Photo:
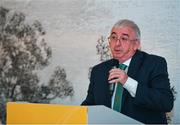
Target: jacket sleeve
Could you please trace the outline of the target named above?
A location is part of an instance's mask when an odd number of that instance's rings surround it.
[[[89,88],[88,86],[87,96],[85,100],[83,101],[81,105],[95,105],[94,98],[94,92],[93,94],[94,84],[93,80],[94,78],[94,67],[91,72],[90,81]]]
[[[155,61],[157,62],[153,65],[153,69],[151,73],[150,74],[148,82],[148,87],[147,85],[142,83],[138,83],[138,85],[134,102],[137,106],[139,106],[147,108],[158,111],[167,112],[171,111],[173,107],[174,99],[170,86],[167,69],[167,64],[164,58],[157,58],[159,59]]]

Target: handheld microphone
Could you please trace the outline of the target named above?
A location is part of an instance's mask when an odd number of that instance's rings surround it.
[[[115,84],[114,83],[110,83],[112,84],[109,84],[109,91],[111,96],[112,96],[115,88]],[[113,59],[112,62],[112,69],[117,68],[119,64],[119,61],[115,59]]]
[[[112,96],[114,91],[115,85],[116,84],[111,83],[109,86],[109,91],[111,96]]]

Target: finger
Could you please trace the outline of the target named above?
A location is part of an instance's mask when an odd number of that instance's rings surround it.
[[[118,69],[112,69],[108,72],[110,73],[114,72],[118,72],[122,70],[120,69],[116,68]]]
[[[109,74],[117,74],[122,72],[122,71],[118,69],[116,70],[111,70],[110,69]]]
[[[119,79],[112,79],[114,80],[110,80],[109,83],[111,84],[119,82]]]
[[[114,70],[109,72],[110,76],[112,74],[125,74],[127,73],[123,70]]]
[[[112,71],[109,75],[109,79],[110,78],[118,77],[126,75],[125,71],[118,71],[116,72],[115,70],[113,73]]]
[[[112,74],[114,75],[109,75],[108,80],[116,79],[120,77],[120,74]]]
[[[109,77],[116,75],[120,75],[122,73],[118,72],[113,72],[109,74]]]
[[[112,85],[110,84],[115,84],[117,82],[110,82],[108,81],[109,84]]]

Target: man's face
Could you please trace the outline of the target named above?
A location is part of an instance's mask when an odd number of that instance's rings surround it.
[[[132,29],[128,27],[124,27],[116,28],[114,27],[111,32],[111,34],[109,38],[109,43],[111,51],[113,58],[117,59],[121,61],[125,61],[134,55],[135,51],[140,47],[140,43],[136,36],[136,34]]]

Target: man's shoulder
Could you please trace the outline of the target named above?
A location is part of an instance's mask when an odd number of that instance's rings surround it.
[[[106,66],[113,65],[113,61],[115,60],[111,59],[109,60],[107,60],[99,63],[94,66],[94,68],[97,68]]]
[[[108,70],[112,68],[112,67],[117,65],[118,64],[119,64],[118,60],[114,59],[109,59],[111,60],[107,60],[98,64],[94,66],[93,67],[94,70],[99,70],[97,69],[102,70]]]
[[[160,62],[165,61],[165,58],[162,56],[157,55],[148,53],[143,51],[139,51],[139,53],[141,53],[144,59],[147,61]]]

